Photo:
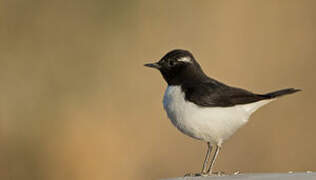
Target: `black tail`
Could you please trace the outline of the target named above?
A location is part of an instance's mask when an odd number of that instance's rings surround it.
[[[299,89],[289,88],[286,89],[284,89],[268,93],[263,95],[264,96],[268,98],[274,98],[285,95],[294,93],[302,90]]]

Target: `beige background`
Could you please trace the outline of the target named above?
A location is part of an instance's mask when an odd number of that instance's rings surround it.
[[[192,0],[154,1],[143,0],[133,1],[102,0],[80,1],[1,0],[0,5],[0,180],[85,180],[117,179],[144,180],[180,176],[189,172],[196,172],[200,170],[206,148],[205,144],[182,135],[169,122],[162,107],[162,98],[166,84],[158,72],[143,67],[144,63],[157,60],[168,51],[175,48],[182,48],[191,50],[209,75],[221,81],[261,93],[288,87],[303,88],[303,93],[285,97],[261,109],[253,115],[249,123],[225,143],[216,165],[215,169],[230,172],[238,170],[242,172],[278,172],[316,170],[315,111],[316,49],[316,0],[221,0],[196,1]]]

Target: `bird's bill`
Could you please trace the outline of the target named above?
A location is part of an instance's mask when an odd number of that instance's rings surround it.
[[[147,63],[149,64],[144,64],[144,66],[152,68],[160,69],[161,67],[162,66],[157,63]]]

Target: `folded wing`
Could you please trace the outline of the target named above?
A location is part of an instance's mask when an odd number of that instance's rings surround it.
[[[246,90],[238,88],[228,86],[217,81],[209,81],[211,82],[191,83],[186,83],[182,85],[182,89],[185,93],[185,98],[190,101],[200,106],[205,107],[228,107],[237,105],[242,104],[246,104],[255,102],[267,99],[270,99],[285,95],[294,93],[301,90],[290,88],[277,91],[265,94],[256,94]]]

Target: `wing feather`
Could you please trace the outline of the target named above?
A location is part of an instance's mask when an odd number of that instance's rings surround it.
[[[243,89],[228,86],[217,81],[213,81],[208,82],[192,83],[185,83],[182,85],[182,89],[185,93],[186,100],[190,101],[200,106],[205,107],[228,107],[240,104],[245,104],[255,102],[266,99],[269,97],[262,96]]]

